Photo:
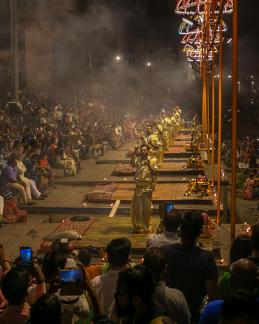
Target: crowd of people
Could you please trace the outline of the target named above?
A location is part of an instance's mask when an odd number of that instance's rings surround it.
[[[1,279],[0,302],[0,323],[4,324],[17,323],[43,324],[100,323],[146,324],[175,323],[183,324],[194,323],[206,324],[229,323],[256,324],[259,318],[259,222],[252,227],[251,236],[243,235],[237,237],[232,245],[230,253],[230,264],[226,272],[219,275],[213,254],[199,247],[198,239],[203,229],[204,219],[200,212],[188,212],[182,217],[174,213],[165,213],[162,222],[162,231],[158,234],[150,234],[147,239],[147,246],[142,259],[137,265],[131,258],[131,241],[125,237],[114,239],[108,243],[102,262],[92,264],[90,249],[72,250],[62,241],[56,241],[43,259],[32,258],[31,263],[23,264],[21,256],[11,264],[3,246],[0,246]]]
[[[4,107],[0,109],[0,121],[1,125],[0,138],[0,223],[4,214],[4,221],[8,223],[25,220],[26,212],[17,208],[16,199],[17,195],[19,205],[28,205],[33,204],[33,200],[46,199],[48,188],[53,188],[55,184],[55,169],[63,169],[65,176],[72,176],[80,172],[82,159],[104,154],[104,149],[110,146],[115,149],[135,136],[134,131],[136,122],[134,117],[130,115],[123,116],[117,111],[108,108],[103,104],[94,102],[90,103],[81,103],[77,109],[70,104],[61,104],[57,102],[52,103],[46,95],[42,94],[35,96],[33,94],[24,92],[21,96],[19,104],[10,102]]]
[[[259,198],[259,175],[258,171],[259,165],[259,140],[246,137],[238,140],[237,153],[237,167],[238,171],[237,176],[237,188],[242,190],[242,198],[246,200],[254,200]],[[222,156],[225,166],[229,167],[231,166],[232,156],[231,143],[229,140],[225,140],[222,145]]]
[[[259,140],[255,138],[246,137],[238,140],[237,147],[237,152],[238,168],[241,170],[247,170],[247,169],[259,167]],[[229,166],[231,165],[232,157],[231,145],[231,141],[229,140],[225,140],[222,145],[222,155],[226,165]]]

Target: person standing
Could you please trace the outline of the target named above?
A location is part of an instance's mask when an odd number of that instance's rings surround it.
[[[185,324],[189,324],[191,316],[187,302],[182,292],[176,289],[167,287],[164,281],[164,274],[166,270],[166,257],[165,252],[160,248],[156,247],[153,247],[146,249],[143,259],[143,263],[147,268],[150,272],[153,278],[155,288],[153,296],[155,304],[161,313],[169,317],[177,323]]]
[[[210,301],[217,297],[218,279],[218,273],[216,263],[213,254],[210,252],[202,249],[197,246],[197,241],[202,231],[204,220],[202,215],[198,212],[192,211],[185,214],[183,218],[180,230],[181,242],[174,244],[162,247],[166,254],[167,258],[166,281],[166,286],[182,291],[188,303],[192,317],[192,323],[198,323],[200,314],[200,307],[206,295],[207,295]]]
[[[135,179],[135,190],[131,206],[131,218],[132,224],[136,233],[145,233],[149,232],[150,220],[151,215],[152,211],[152,194],[155,188],[156,183],[157,173],[158,166],[156,158],[149,156],[149,146],[143,143],[140,147],[140,151],[136,148],[133,156],[131,162],[132,166],[136,168]]]
[[[163,161],[163,147],[162,143],[159,139],[157,132],[153,132],[152,128],[150,127],[148,127],[146,132],[147,142],[150,148],[150,156],[152,156],[158,160],[158,164],[160,167]]]

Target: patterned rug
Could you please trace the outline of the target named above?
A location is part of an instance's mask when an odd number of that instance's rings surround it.
[[[131,164],[128,164],[118,163],[115,167],[112,174],[115,176],[132,176],[134,175],[136,171],[135,168],[132,167]]]
[[[117,189],[118,185],[118,184],[111,183],[109,184],[104,184],[96,185],[91,192],[85,195],[83,202],[107,202],[111,201],[113,192]]]
[[[67,231],[75,232],[79,235],[82,236],[88,231],[91,226],[97,219],[96,217],[90,217],[89,220],[80,222],[70,221],[69,219],[65,221],[58,225],[58,227],[50,234],[57,234],[63,232],[69,232]],[[48,252],[51,248],[53,241],[44,240],[41,244],[40,249],[40,253],[44,253]],[[74,245],[76,241],[75,240],[71,240],[70,242],[69,240],[69,246],[72,251]]]

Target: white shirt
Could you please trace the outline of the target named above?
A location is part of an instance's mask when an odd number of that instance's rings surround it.
[[[117,284],[118,276],[121,270],[116,270],[110,269],[107,273],[97,277],[91,280],[90,283],[92,287],[95,292],[98,299],[106,315],[109,316],[111,315],[112,309],[114,305],[113,300],[114,302],[114,295],[116,288]]]
[[[180,239],[177,233],[175,232],[164,231],[164,233],[160,234],[152,234],[148,235],[146,243],[146,246],[147,248],[152,247],[160,247],[172,244],[179,243],[180,241]]]

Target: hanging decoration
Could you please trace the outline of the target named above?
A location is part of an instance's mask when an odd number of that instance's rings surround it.
[[[192,15],[197,13],[201,14],[205,14],[206,10],[207,0],[178,0],[176,6],[175,13],[181,15]],[[219,14],[221,9],[223,14],[231,14],[233,11],[233,0],[226,0],[224,6],[223,4],[223,8],[221,8],[221,1],[219,0],[213,0],[209,1],[213,4],[215,14]]]

